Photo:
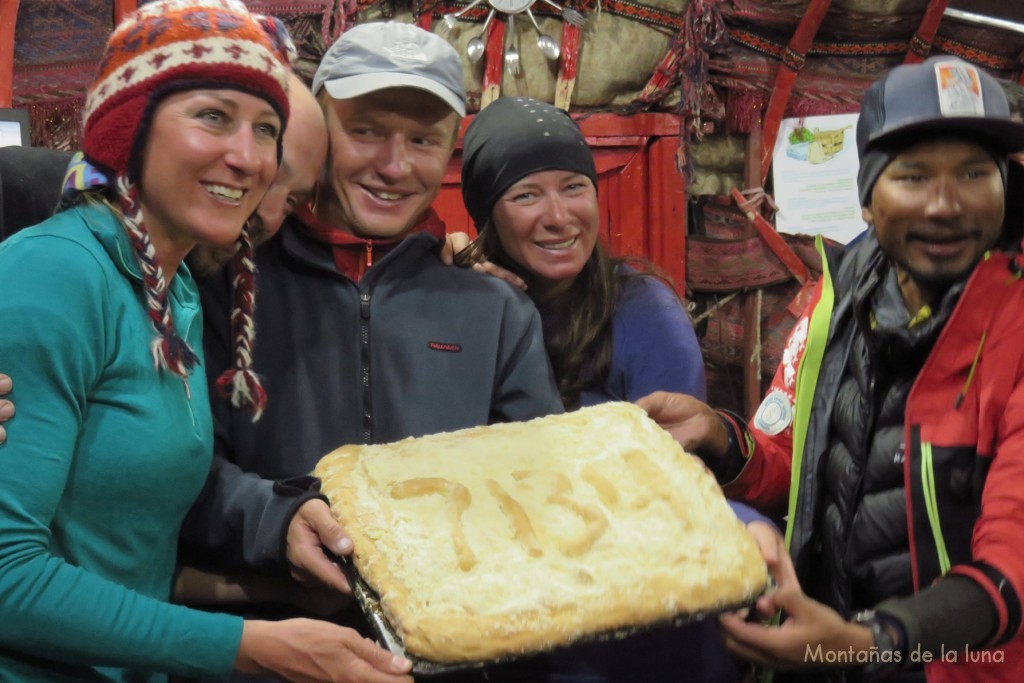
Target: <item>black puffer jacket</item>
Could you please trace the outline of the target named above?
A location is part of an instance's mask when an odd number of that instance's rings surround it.
[[[820,574],[828,578],[815,587],[816,597],[848,617],[888,598],[910,595],[913,589],[903,473],[903,423],[908,393],[963,287],[950,291],[932,316],[908,328],[908,317],[893,270],[881,263],[854,294],[850,350],[838,387],[831,423],[832,434],[825,463],[822,511],[824,523],[820,528],[821,559],[827,570]]]
[[[868,266],[869,271],[853,294],[851,308],[845,329],[847,351],[841,373],[831,376],[836,383],[834,404],[829,421],[830,435],[820,474],[822,478],[821,523],[817,528],[813,562],[823,567],[812,574],[816,582],[805,587],[809,595],[839,611],[846,619],[889,598],[909,596],[914,592],[907,521],[903,437],[906,402],[912,386],[962,290],[962,284],[948,292],[935,314],[908,328],[908,318],[895,275],[887,263],[880,260]],[[861,681],[860,670],[824,674],[820,672],[799,674],[779,679],[787,681],[834,680]],[[924,681],[923,671],[902,672],[891,680],[903,682]]]

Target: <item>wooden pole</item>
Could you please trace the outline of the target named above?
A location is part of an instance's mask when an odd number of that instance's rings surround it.
[[[115,28],[122,20],[125,16],[133,12],[137,9],[138,0],[114,0],[114,7],[113,24]]]
[[[761,355],[760,351],[761,299],[757,290],[746,292],[743,297],[743,392],[743,409],[745,418],[750,419],[754,414],[761,401]],[[760,121],[755,121],[751,128],[747,141],[745,160],[745,187],[758,187],[761,183],[761,169],[762,127]],[[753,224],[748,223],[747,230],[749,234],[756,234]]]

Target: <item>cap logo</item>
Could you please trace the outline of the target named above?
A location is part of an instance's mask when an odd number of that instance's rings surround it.
[[[948,61],[935,63],[935,70],[940,110],[944,117],[965,116],[985,116],[985,110],[981,82],[977,69],[968,63]]]
[[[396,41],[384,49],[389,54],[397,61],[404,61],[426,63],[429,61],[427,56],[420,45],[413,41]]]

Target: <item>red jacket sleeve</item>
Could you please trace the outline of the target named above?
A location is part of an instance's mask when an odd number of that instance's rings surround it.
[[[737,477],[723,487],[727,496],[747,503],[768,515],[780,516],[786,513],[791,481],[794,417],[794,407],[797,384],[796,379],[806,349],[811,312],[821,296],[821,283],[819,282],[808,305],[792,330],[783,351],[782,358],[771,385],[761,404],[747,426],[745,438],[740,438],[748,461]]]

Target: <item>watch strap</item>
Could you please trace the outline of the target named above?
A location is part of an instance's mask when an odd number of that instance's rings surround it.
[[[853,621],[870,629],[874,645],[861,672],[865,680],[885,677],[901,669],[907,660],[905,631],[899,621],[891,616],[874,610],[866,610],[855,614]]]

